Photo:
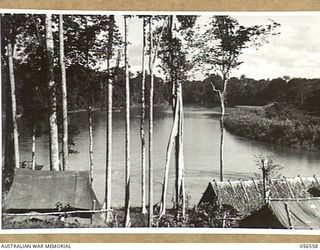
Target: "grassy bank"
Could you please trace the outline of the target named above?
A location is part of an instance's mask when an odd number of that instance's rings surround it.
[[[252,139],[271,143],[282,146],[286,146],[305,150],[320,151],[320,117],[317,117],[305,114],[301,111],[293,108],[281,107],[278,104],[262,108],[241,108],[232,110],[225,120],[225,126],[228,131],[237,135]]]
[[[197,208],[187,209],[185,218],[177,215],[174,209],[168,209],[166,214],[159,221],[156,217],[153,222],[153,227],[189,227],[193,228],[196,227],[200,228],[207,227],[222,227],[222,223],[221,219],[227,210],[229,216],[233,217],[237,214],[235,210],[225,205],[220,208],[209,204],[205,204]],[[108,224],[103,223],[99,225],[82,221],[78,218],[70,217],[64,221],[61,221],[57,216],[53,216],[49,219],[44,218],[40,220],[39,219],[23,217],[25,219],[19,219],[14,216],[4,216],[2,220],[2,229],[25,229],[48,228],[120,228],[124,227],[124,209],[121,208],[114,209],[114,220]],[[131,208],[130,216],[131,218],[131,227],[137,228],[148,227],[148,218],[147,214],[143,215],[140,208]],[[238,227],[232,220],[225,225],[227,227]]]

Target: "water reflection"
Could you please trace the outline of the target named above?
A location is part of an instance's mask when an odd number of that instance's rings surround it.
[[[185,107],[185,124],[184,139],[186,190],[190,197],[190,204],[197,204],[209,181],[219,178],[219,146],[220,134],[218,108],[210,109],[199,107]],[[225,179],[252,178],[258,171],[254,156],[262,153],[274,156],[276,162],[285,167],[281,172],[288,177],[299,175],[303,176],[320,175],[320,152],[309,152],[276,146],[239,137],[226,132],[225,141]],[[165,153],[172,124],[172,112],[170,107],[155,108],[154,137],[154,154],[155,202],[160,201],[160,192],[163,179],[163,171],[165,163]],[[123,206],[124,196],[124,137],[124,111],[113,113],[113,168],[112,172],[113,180],[113,190],[112,199],[115,206]],[[94,111],[93,116],[94,162],[94,188],[100,201],[103,200],[105,187],[106,131],[106,111]],[[138,108],[133,108],[131,115],[131,158],[132,182],[131,189],[133,206],[138,206],[140,202],[140,129],[140,116]],[[80,154],[70,155],[70,170],[89,170],[87,115],[85,111],[71,114],[71,122],[79,127],[80,134],[75,137],[76,149]],[[22,160],[29,160],[31,156],[31,140],[30,133],[24,127],[23,122],[20,126],[20,147]],[[37,162],[45,165],[44,169],[48,169],[48,142],[47,135],[37,139]],[[170,173],[168,201],[169,205],[174,191],[174,171],[172,163]]]

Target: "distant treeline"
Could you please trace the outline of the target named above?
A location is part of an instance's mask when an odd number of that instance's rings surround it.
[[[90,70],[84,68],[78,65],[68,67],[67,72],[68,111],[87,109],[89,97],[92,101],[92,108],[106,108],[106,94],[107,73]],[[17,65],[16,74],[16,89],[18,112],[20,114],[29,116],[30,113],[46,113],[48,96],[48,91],[46,87],[46,78],[45,73],[42,69],[35,73],[28,64]],[[125,107],[125,86],[124,69],[121,68],[112,74],[113,90],[113,107]],[[154,104],[157,105],[168,103],[170,100],[170,89],[163,79],[154,76]],[[141,86],[142,74],[138,72],[135,76],[131,75],[130,79],[131,105],[139,105],[141,97]],[[2,85],[3,111],[6,107],[6,101],[8,94],[7,82],[8,80],[7,69],[3,68]],[[60,77],[58,69],[56,69],[57,73],[55,75],[57,84],[60,84]],[[62,98],[59,87],[57,90],[57,98]],[[150,81],[150,76],[146,76],[147,83]],[[147,84],[146,91],[149,92],[149,85]],[[148,94],[145,99],[148,101]],[[57,104],[59,108],[60,100]]]
[[[236,105],[265,105],[272,102],[286,103],[293,106],[306,110],[315,114],[320,114],[320,79],[310,79],[300,78],[286,79],[280,78],[269,80],[255,80],[242,76],[239,78],[232,77],[228,83],[227,94],[227,105],[231,106]],[[204,105],[216,105],[218,102],[217,96],[212,90],[211,81],[217,88],[221,88],[222,84],[220,76],[212,76],[202,81],[187,81],[184,85],[184,103],[198,103]]]
[[[269,80],[255,80],[242,76],[239,78],[232,77],[228,84],[226,105],[230,106],[239,105],[264,105],[273,102],[285,103],[305,110],[316,115],[320,115],[320,79],[313,79],[297,78],[289,79],[285,77]],[[107,75],[106,73],[86,69],[78,65],[74,65],[67,68],[68,105],[70,110],[86,109],[89,96],[93,101],[93,107],[98,108],[105,108],[105,102]],[[36,110],[35,103],[44,110],[47,105],[47,94],[45,84],[40,84],[39,81],[45,83],[45,74],[41,71],[36,72],[27,64],[19,64],[16,70],[17,98],[20,113],[24,113],[23,110]],[[221,78],[217,75],[213,75],[202,81],[185,81],[183,84],[183,98],[185,104],[195,104],[207,106],[213,106],[220,105],[216,94],[212,89],[212,82],[218,90],[222,85]],[[121,68],[117,70],[113,69],[113,80],[114,84],[113,99],[114,106],[122,107],[125,103],[125,91],[124,70]],[[171,87],[161,77],[155,77],[155,84],[154,101],[156,105],[169,103],[171,98]],[[131,86],[131,105],[139,105],[140,101],[141,81],[142,75],[140,72],[131,76],[130,82]],[[4,89],[7,84],[2,83],[4,101],[6,90]],[[5,73],[2,77],[4,83],[8,79]],[[148,84],[150,77],[147,76],[147,82],[146,91],[148,91]],[[57,73],[57,82],[60,82],[59,73]],[[37,98],[36,102],[29,97]],[[38,86],[36,92],[34,86]],[[45,87],[41,90],[42,85]]]

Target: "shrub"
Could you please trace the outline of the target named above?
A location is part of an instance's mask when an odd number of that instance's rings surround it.
[[[320,118],[304,114],[296,110],[291,110],[287,108],[274,110],[269,107],[265,109],[259,109],[259,111],[252,109],[237,109],[231,112],[225,119],[225,127],[232,133],[252,139],[272,143],[277,145],[297,148],[307,150],[313,150],[315,151],[320,150]]]

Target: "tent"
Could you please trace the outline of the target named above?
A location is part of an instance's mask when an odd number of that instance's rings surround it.
[[[5,212],[10,213],[44,212],[55,212],[61,210],[92,210],[95,206],[95,209],[100,209],[101,207],[91,186],[89,179],[89,172],[85,171],[39,171],[23,169],[16,169],[13,183],[6,199],[4,207]]]
[[[198,204],[207,203],[213,204],[217,203],[223,205],[229,205],[236,209],[240,213],[244,216],[251,214],[251,212],[259,209],[264,205],[263,184],[261,179],[241,180],[219,182],[215,180],[209,183]],[[280,179],[271,179],[268,184],[270,191],[270,198],[303,198],[312,197],[312,194],[309,192],[310,188],[315,188],[319,189],[320,185],[317,176],[309,177],[301,177],[299,176],[294,178],[288,178],[284,177]]]
[[[320,229],[320,200],[315,198],[314,199],[294,200],[271,200],[264,206],[259,210],[253,213],[249,216],[241,220],[239,224],[240,228],[261,228],[284,229]]]

